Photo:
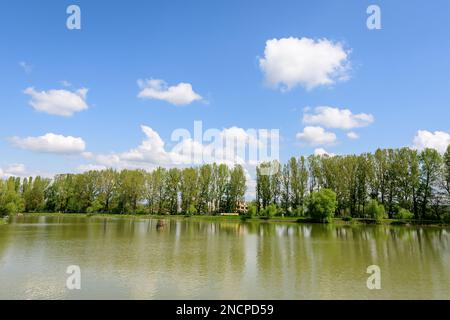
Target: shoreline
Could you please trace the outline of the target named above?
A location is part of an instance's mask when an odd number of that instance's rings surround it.
[[[217,221],[240,222],[265,223],[278,223],[301,224],[327,224],[344,226],[384,225],[409,227],[413,226],[450,228],[450,223],[427,220],[420,221],[414,220],[409,221],[396,219],[384,219],[379,222],[372,219],[360,218],[354,218],[349,221],[344,218],[333,218],[332,223],[326,223],[303,217],[274,217],[270,218],[257,216],[257,217],[208,215],[194,215],[190,216],[182,215],[162,215],[140,214],[104,214],[100,213],[96,214],[80,213],[26,213],[22,214],[16,214],[12,216],[41,217],[39,216],[54,217],[75,217],[94,218],[98,217],[102,218],[117,218],[140,219],[160,219],[183,220],[188,219],[194,221]],[[8,219],[4,218],[0,220],[0,225],[8,224]]]

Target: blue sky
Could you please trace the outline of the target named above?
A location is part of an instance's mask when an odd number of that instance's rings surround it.
[[[441,148],[450,142],[450,41],[448,24],[449,2],[445,0],[425,1],[96,1],[5,1],[0,12],[0,120],[0,174],[48,174],[79,171],[88,166],[128,166],[124,154],[134,150],[134,154],[144,151],[139,146],[149,140],[159,146],[155,134],[166,143],[165,150],[171,150],[171,133],[178,127],[193,131],[194,121],[201,120],[204,128],[280,129],[280,157],[283,162],[290,156],[308,155],[320,149],[337,154],[358,153],[372,151],[379,147],[397,147],[408,146]],[[290,90],[281,90],[283,83],[275,87],[268,84],[268,74],[261,66],[268,40],[293,39],[294,52],[302,52],[301,39],[308,40],[313,51],[321,40],[347,56],[338,62],[347,68],[340,73],[346,80],[329,75],[332,82],[308,88],[305,82],[297,81]],[[58,89],[74,96],[79,89],[87,88],[84,110],[65,116],[39,110],[31,105],[33,95],[24,91],[33,87],[36,95]],[[139,79],[157,79],[165,82],[161,90],[183,83],[191,85],[191,90],[202,99],[179,105],[155,96],[144,99],[137,96],[141,90],[137,83]],[[342,124],[331,125],[322,117],[313,123],[302,121],[307,106],[313,116],[318,106],[326,106],[340,112],[350,110],[352,116],[363,114],[372,116],[372,120],[344,128]],[[306,127],[320,127],[336,137],[319,144],[300,138]],[[66,8],[73,3],[81,8],[81,30],[69,30],[66,26]],[[368,30],[366,9],[371,4],[377,4],[381,10],[382,30]],[[49,132],[61,138],[57,147],[32,146],[43,141],[49,144]],[[165,158],[155,159],[148,154],[143,157],[154,165],[164,165]],[[119,156],[119,161],[109,162],[100,155]],[[63,109],[66,99],[51,106]],[[142,130],[141,124],[152,129],[150,136]],[[357,133],[358,139],[347,138],[349,132]],[[318,72],[308,64],[306,72]],[[65,140],[68,136],[78,140]]]

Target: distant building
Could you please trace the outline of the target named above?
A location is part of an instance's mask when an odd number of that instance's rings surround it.
[[[238,201],[236,205],[236,209],[237,213],[242,214],[247,213],[248,209],[248,204],[244,201]]]

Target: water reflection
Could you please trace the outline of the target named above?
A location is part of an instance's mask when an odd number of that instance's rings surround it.
[[[345,299],[450,298],[450,239],[448,230],[440,228],[429,228],[372,226],[338,226],[314,224],[283,224],[225,221],[216,222],[196,221],[192,219],[134,219],[86,217],[41,217],[15,217],[11,224],[0,228],[0,299],[32,298],[71,298],[94,299],[99,298],[174,299],[325,299],[336,298]],[[69,291],[65,290],[66,268],[73,263],[82,268],[82,291]],[[380,265],[382,272],[382,290],[372,292],[366,288],[366,267],[373,264]]]

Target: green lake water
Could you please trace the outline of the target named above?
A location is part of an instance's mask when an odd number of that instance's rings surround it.
[[[0,226],[0,299],[450,299],[450,229],[429,227],[381,226],[337,226],[316,224],[262,223],[231,221],[201,221],[189,219],[137,219],[75,216],[41,217],[15,217],[8,225]],[[78,265],[81,271],[81,290],[66,289],[67,269],[69,265]],[[381,270],[381,290],[368,290],[366,283],[369,275],[366,270],[369,265],[378,265]]]

